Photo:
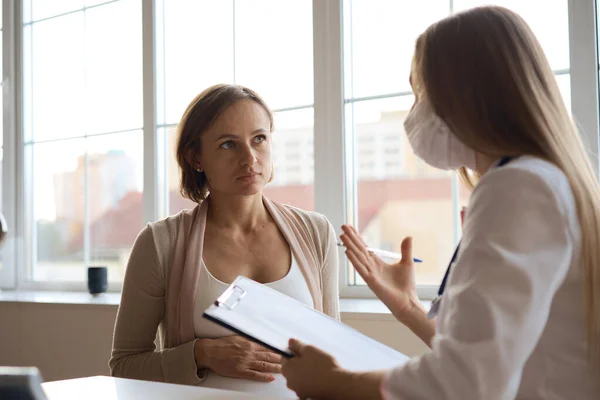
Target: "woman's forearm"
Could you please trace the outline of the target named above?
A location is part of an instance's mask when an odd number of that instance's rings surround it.
[[[204,338],[202,339],[197,339],[194,344],[194,359],[196,363],[198,370],[205,369],[209,369],[209,360],[208,349],[212,344],[212,340]]]
[[[427,346],[431,348],[432,344],[432,340],[435,334],[435,321],[428,319],[426,314],[419,314],[408,326],[410,330],[422,340]]]
[[[427,318],[427,312],[418,299],[416,300],[413,307],[407,312],[405,312],[401,315],[394,315],[399,321],[405,325],[429,347],[431,347],[431,343],[434,335],[435,335],[435,320]]]
[[[326,399],[337,400],[352,400],[367,399],[378,400],[382,399],[380,389],[383,378],[386,371],[377,371],[362,373],[352,372],[340,369],[336,371],[329,381],[330,382]]]
[[[193,351],[194,341],[180,344],[179,346],[158,351],[150,349],[146,351],[142,350],[138,351],[131,349],[114,348],[109,362],[110,368],[110,375],[116,377],[157,381],[180,384],[195,385],[202,382],[203,377],[199,375],[194,361],[191,356]]]

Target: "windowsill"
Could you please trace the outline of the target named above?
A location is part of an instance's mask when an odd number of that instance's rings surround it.
[[[340,309],[341,313],[349,317],[378,316],[386,316],[392,318],[393,317],[389,309],[378,299],[365,299],[361,298],[357,299],[351,298],[340,299]],[[431,301],[427,300],[422,300],[421,302],[427,311],[431,305]]]
[[[0,293],[0,302],[25,303],[52,304],[94,305],[99,305],[118,306],[121,298],[121,293],[115,292],[105,293],[95,296],[93,296],[87,292],[48,291],[26,290],[2,290]]]
[[[104,293],[96,296],[93,296],[86,292],[45,291],[23,290],[4,290],[0,292],[0,302],[15,303],[54,304],[88,305],[118,306],[121,298],[121,293],[115,292]],[[392,318],[391,313],[383,303],[376,299],[356,299],[344,298],[340,300],[340,310],[341,314],[348,318],[354,318],[368,316],[372,318],[381,317],[388,318]],[[422,301],[427,309],[430,305],[430,301]]]

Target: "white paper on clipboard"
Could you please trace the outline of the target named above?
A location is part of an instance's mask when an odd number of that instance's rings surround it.
[[[214,304],[204,311],[204,317],[270,348],[288,357],[293,355],[288,347],[289,338],[296,338],[307,344],[315,346],[331,354],[343,368],[353,371],[367,371],[392,368],[402,364],[408,360],[407,356],[359,332],[352,328],[325,315],[286,295],[250,279],[239,276]]]

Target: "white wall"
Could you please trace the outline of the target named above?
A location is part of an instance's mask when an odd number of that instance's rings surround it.
[[[50,304],[19,302],[0,302],[0,365],[29,366],[38,366],[45,381],[49,381],[87,376],[108,374],[108,361],[110,354],[113,328],[117,307],[113,305]],[[342,315],[343,321],[358,330],[408,355],[416,355],[426,351],[425,345],[402,325],[397,322],[388,314],[370,314],[346,313]]]

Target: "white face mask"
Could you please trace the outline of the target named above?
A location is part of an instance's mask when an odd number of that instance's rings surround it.
[[[436,168],[447,170],[466,167],[475,171],[476,163],[475,151],[465,146],[452,132],[445,122],[435,114],[428,102],[424,101],[419,101],[413,108],[405,120],[404,127],[411,145],[414,153],[426,163]]]

